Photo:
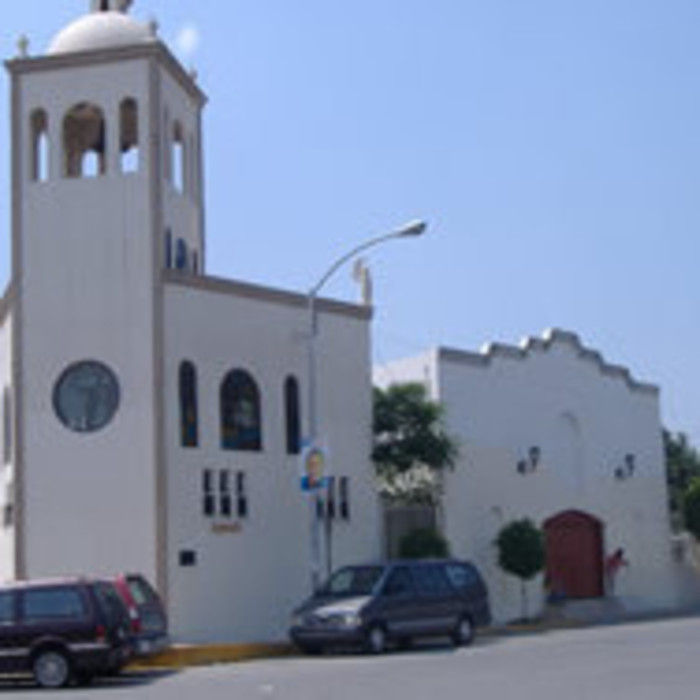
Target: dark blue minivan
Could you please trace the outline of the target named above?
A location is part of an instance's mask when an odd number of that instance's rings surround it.
[[[476,628],[490,624],[491,616],[487,589],[476,567],[469,562],[456,560],[398,560],[393,562],[344,567],[337,571],[321,589],[294,612],[289,634],[294,644],[305,653],[317,653],[329,646],[359,645],[372,654],[383,653],[391,642],[406,647],[417,637],[449,636],[456,645],[466,645],[472,642]]]

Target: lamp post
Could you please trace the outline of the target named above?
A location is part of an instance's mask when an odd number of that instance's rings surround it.
[[[309,331],[307,337],[308,365],[308,427],[307,440],[310,447],[316,446],[318,438],[317,403],[316,347],[316,340],[318,336],[318,325],[317,302],[319,292],[339,268],[363,251],[393,239],[419,237],[427,230],[427,224],[423,221],[413,221],[396,230],[365,241],[337,259],[308,292],[308,317]],[[321,577],[321,538],[319,516],[321,503],[318,490],[311,491],[310,508],[311,577],[313,592],[319,588]],[[330,556],[330,533],[326,532],[326,551],[328,555],[326,563],[327,574],[330,574],[332,564]],[[328,517],[324,512],[324,520]]]

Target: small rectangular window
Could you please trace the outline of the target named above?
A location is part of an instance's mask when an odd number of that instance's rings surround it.
[[[340,518],[344,520],[350,520],[350,502],[349,479],[348,477],[341,477],[339,481],[339,504]]]
[[[232,513],[232,502],[230,492],[230,472],[227,470],[221,470],[219,474],[219,487],[220,509],[220,514],[225,517],[230,517]]]
[[[196,566],[196,552],[192,550],[181,550],[179,554],[179,563],[181,567],[191,567]]]
[[[206,517],[211,517],[215,515],[215,498],[213,486],[213,477],[212,470],[207,469],[203,471],[202,487],[203,493],[203,512]]]
[[[335,498],[336,482],[335,477],[328,477],[326,508],[326,514],[329,519],[334,519],[336,516],[336,502]]]
[[[246,489],[246,481],[244,472],[238,472],[236,476],[237,513],[239,518],[246,518],[248,515],[248,499]]]

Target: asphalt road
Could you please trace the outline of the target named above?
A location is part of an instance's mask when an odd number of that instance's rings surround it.
[[[345,700],[461,700],[473,698],[489,700],[689,700],[700,696],[700,618],[496,638],[482,638],[472,648],[455,650],[443,645],[377,657],[344,654],[319,658],[290,658],[197,669],[168,674],[138,674],[107,682],[100,682],[87,689],[71,689],[55,694],[61,700],[104,698],[108,700]],[[53,696],[30,685],[1,682],[0,698],[45,698]]]

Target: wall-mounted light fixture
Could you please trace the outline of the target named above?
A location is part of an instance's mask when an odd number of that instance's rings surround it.
[[[629,453],[624,456],[623,465],[616,468],[614,472],[615,478],[620,481],[626,480],[632,477],[636,469],[636,458],[634,454]]]

